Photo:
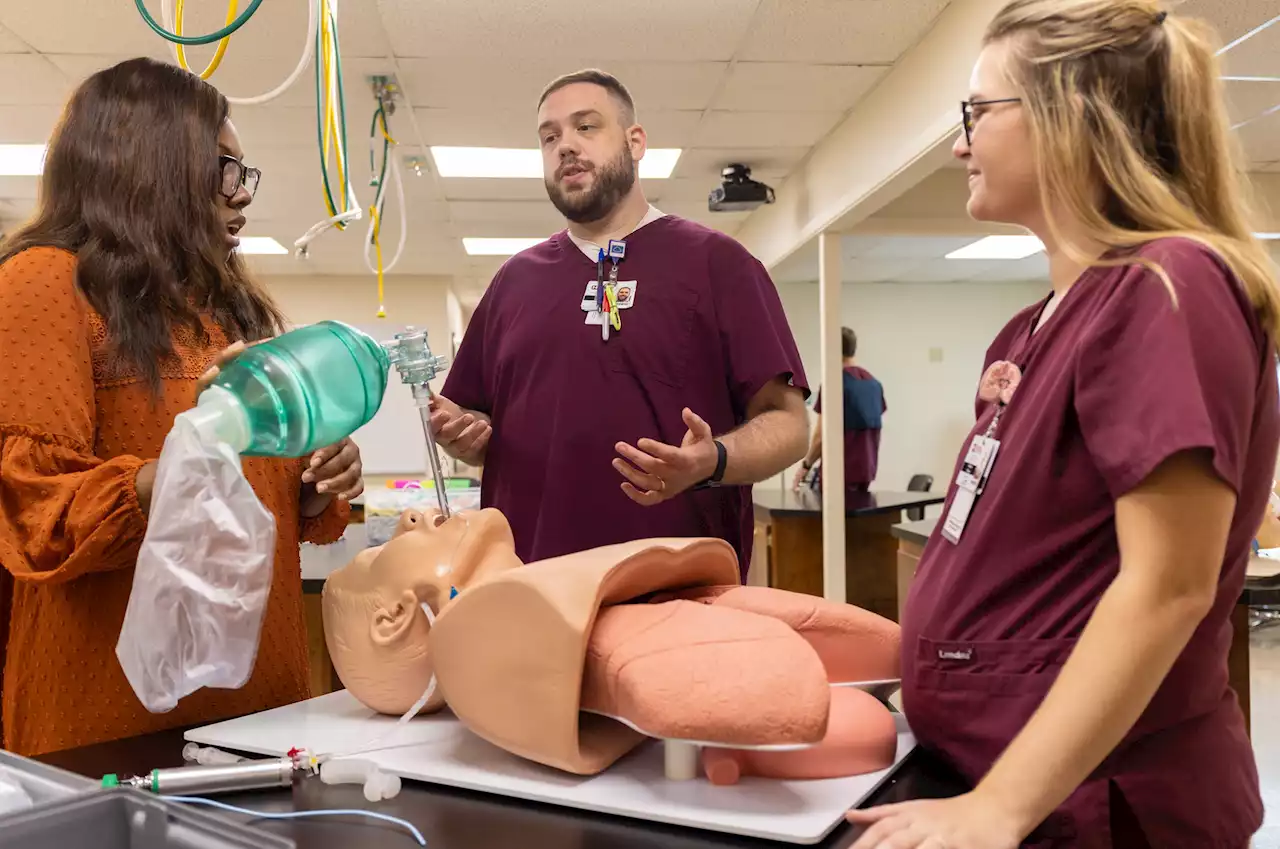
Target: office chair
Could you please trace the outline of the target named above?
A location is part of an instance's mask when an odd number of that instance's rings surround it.
[[[912,476],[907,486],[907,490],[911,492],[930,492],[933,482],[933,476],[925,474],[917,474]],[[909,521],[919,521],[925,519],[925,508],[922,506],[910,508],[906,511],[906,516]]]

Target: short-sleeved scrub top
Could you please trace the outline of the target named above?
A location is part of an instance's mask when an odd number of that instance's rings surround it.
[[[743,574],[750,560],[753,524],[750,486],[729,486],[687,492],[650,508],[634,503],[620,488],[623,479],[611,464],[619,441],[634,445],[644,436],[679,446],[686,432],[681,410],[692,408],[719,436],[744,423],[749,402],[769,382],[782,376],[808,395],[802,364],[775,286],[763,266],[731,237],[679,217],[658,214],[628,236],[618,271],[619,288],[633,286],[630,307],[620,311],[621,326],[605,341],[582,307],[589,283],[596,283],[599,268],[565,231],[507,260],[474,312],[442,391],[450,401],[490,415],[493,427],[482,478],[482,505],[500,509],[510,522],[519,556],[527,562],[640,538],[711,536],[727,540],[737,550]]]
[[[1202,449],[1212,456],[1213,469],[1238,495],[1214,604],[1129,736],[1041,828],[1028,845],[1088,847],[1130,846],[1109,832],[1116,804],[1124,804],[1152,847],[1243,847],[1260,826],[1262,810],[1255,761],[1236,696],[1228,685],[1227,655],[1232,637],[1230,617],[1242,589],[1250,544],[1268,497],[1280,438],[1275,361],[1271,343],[1239,284],[1213,252],[1193,241],[1162,238],[1137,251],[1160,265],[1174,284],[1178,304],[1156,273],[1139,264],[1088,269],[1034,334],[1043,303],[1017,314],[991,345],[986,362],[1012,361],[1021,367],[1023,378],[997,424],[998,455],[957,544],[936,532],[927,544],[903,617],[904,709],[915,733],[976,783],[1038,708],[1120,565],[1115,519],[1115,502],[1179,451]],[[973,435],[985,433],[997,409],[979,400]],[[952,484],[943,516],[956,494]]]

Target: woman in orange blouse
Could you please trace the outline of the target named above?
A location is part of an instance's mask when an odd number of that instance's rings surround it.
[[[91,76],[72,96],[48,148],[38,211],[0,250],[0,611],[8,610],[2,691],[4,748],[31,755],[263,710],[308,697],[308,665],[301,595],[299,541],[332,542],[344,532],[351,498],[362,489],[358,448],[348,440],[297,460],[245,458],[243,468],[257,495],[276,518],[278,537],[273,581],[254,673],[241,690],[200,690],[166,714],[152,715],[137,701],[113,653],[130,593],[135,562],[145,531],[157,456],[177,414],[189,408],[216,365],[235,355],[241,344],[278,333],[283,318],[268,296],[250,280],[234,249],[259,175],[246,166],[225,98],[198,77],[171,65],[136,58]]]

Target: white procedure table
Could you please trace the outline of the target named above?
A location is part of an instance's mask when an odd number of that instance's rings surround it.
[[[901,715],[896,715],[899,725],[897,761],[889,770],[858,777],[811,781],[781,781],[745,778],[736,786],[716,787],[702,778],[689,781],[671,781],[665,778],[661,742],[648,742],[597,776],[575,776],[521,759],[475,736],[447,711],[414,719],[395,736],[377,745],[394,747],[352,756],[369,760],[401,778],[646,821],[797,844],[816,844],[841,823],[845,812],[870,796],[896,769],[915,746],[915,740]],[[311,700],[189,731],[186,740],[247,753],[280,756],[295,746],[321,755],[361,748],[393,727],[397,718],[374,714],[343,690]]]

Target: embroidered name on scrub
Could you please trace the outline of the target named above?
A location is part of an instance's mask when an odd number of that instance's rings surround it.
[[[958,650],[948,650],[938,649],[937,653],[938,659],[949,660],[971,661],[973,654],[972,649]]]

